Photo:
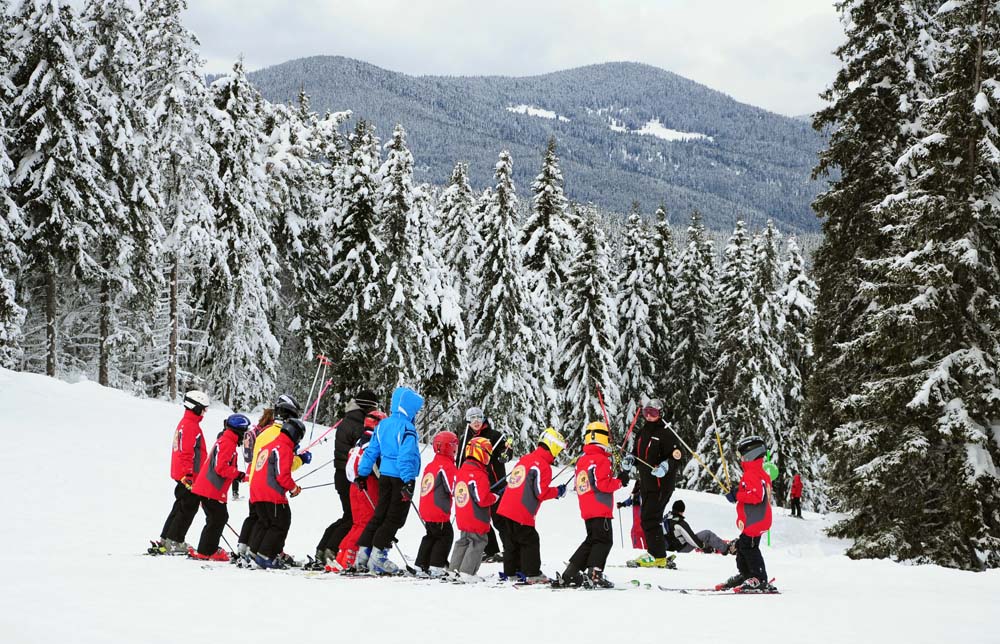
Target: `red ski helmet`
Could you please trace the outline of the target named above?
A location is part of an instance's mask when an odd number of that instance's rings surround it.
[[[435,454],[442,454],[454,460],[458,447],[458,438],[452,431],[442,431],[435,435],[432,444],[433,450]]]

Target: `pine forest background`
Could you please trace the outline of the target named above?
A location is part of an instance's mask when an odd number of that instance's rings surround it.
[[[780,469],[774,500],[785,503],[792,471],[806,479],[806,507],[844,513],[832,532],[854,539],[851,557],[885,557],[974,569],[1000,566],[1000,318],[1000,228],[1000,2],[847,0],[838,4],[844,21],[843,67],[824,95],[828,106],[812,118],[821,146],[813,177],[823,238],[794,236],[811,230],[799,211],[738,173],[708,200],[646,185],[634,195],[605,191],[581,171],[575,201],[564,190],[561,140],[560,119],[535,119],[527,130],[537,146],[489,149],[472,142],[442,181],[414,160],[404,123],[374,123],[355,113],[314,110],[306,91],[289,102],[266,100],[238,60],[229,74],[205,82],[196,38],[183,25],[184,0],[89,0],[79,9],[56,0],[0,1],[0,365],[65,378],[85,377],[142,395],[176,400],[185,389],[200,387],[235,409],[252,410],[286,390],[305,398],[315,375],[317,353],[330,357],[332,388],[318,420],[330,422],[349,393],[368,385],[386,397],[396,384],[411,385],[429,401],[421,426],[427,433],[458,424],[465,406],[479,403],[523,451],[545,425],[560,428],[576,446],[585,423],[600,418],[599,385],[618,441],[645,400],[661,398],[671,427],[706,463],[687,462],[684,485],[704,491],[740,474],[731,449],[744,435],[764,436]],[[683,183],[701,176],[689,141],[675,148],[690,161]],[[717,194],[736,195],[737,212],[718,208]],[[558,85],[554,97],[570,100],[572,85]],[[430,157],[443,148],[425,134]],[[585,166],[573,146],[571,171]]]

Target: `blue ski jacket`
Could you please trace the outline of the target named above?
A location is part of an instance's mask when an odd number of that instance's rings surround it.
[[[413,390],[405,387],[397,387],[393,393],[390,406],[390,415],[378,424],[358,468],[358,475],[362,477],[370,475],[373,467],[381,456],[381,461],[379,465],[380,474],[401,479],[404,483],[414,481],[420,472],[421,461],[417,434],[414,424],[414,419],[424,403],[423,398]]]

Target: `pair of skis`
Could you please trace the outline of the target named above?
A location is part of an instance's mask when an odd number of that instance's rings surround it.
[[[721,588],[717,587],[709,588],[673,588],[661,586],[656,586],[660,591],[671,592],[690,595],[718,595],[722,596],[745,595],[780,594],[777,589],[769,590],[760,590],[744,589],[740,586],[733,588]],[[769,582],[769,586],[773,588],[774,577]]]

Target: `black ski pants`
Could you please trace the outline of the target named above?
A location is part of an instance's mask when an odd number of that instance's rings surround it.
[[[318,551],[328,549],[336,553],[339,549],[341,542],[351,529],[353,522],[350,500],[350,491],[351,483],[347,478],[345,469],[338,467],[335,471],[335,488],[339,497],[342,508],[342,515],[339,519],[328,526],[317,546]]]
[[[260,503],[249,503],[248,515],[242,525],[238,538],[238,542],[249,546],[254,540],[254,534],[258,526],[257,511],[257,507]],[[259,544],[259,536],[255,542]],[[251,552],[257,553],[251,549]]]
[[[662,558],[666,556],[666,547],[663,532],[662,522],[666,507],[672,494],[674,487],[673,483],[663,480],[659,489],[642,489],[641,494],[641,523],[646,539],[647,550],[654,558]]]
[[[427,522],[425,525],[426,533],[421,542],[419,547],[415,565],[419,569],[425,570],[429,567],[447,568],[448,564],[448,557],[454,538],[453,526],[450,522]]]
[[[801,509],[801,498],[794,498],[794,496],[791,500],[791,516],[802,518]]]
[[[251,551],[267,559],[272,559],[283,551],[291,522],[290,506],[286,503],[259,502],[257,510],[258,522],[258,531],[260,535],[259,544],[250,544]]]
[[[492,523],[487,533],[487,544],[484,553],[484,557],[488,557],[500,554],[500,543],[505,543],[505,539],[503,533],[506,528],[506,523],[498,520],[497,510],[500,502],[499,499],[491,508]],[[501,491],[497,496],[503,496]],[[499,536],[500,541],[498,543],[497,532]]]
[[[199,508],[201,497],[194,494],[184,485],[178,481],[175,487],[174,494],[175,500],[161,532],[161,539],[170,539],[177,542],[184,543],[186,539],[186,535]]]
[[[210,556],[214,554],[218,548],[221,537],[229,517],[227,505],[216,500],[201,498],[201,506],[205,514],[205,525],[202,531],[197,550],[199,554]]]
[[[761,536],[753,537],[742,534],[738,537],[737,546],[737,552],[736,557],[738,570],[741,575],[747,578],[755,577],[762,582],[767,582],[768,578],[762,554],[759,547]]]
[[[372,547],[380,550],[390,548],[395,540],[397,531],[404,526],[410,507],[410,501],[402,501],[402,493],[403,481],[399,478],[382,475],[379,480],[379,498],[372,518],[367,525],[358,540],[358,547]]]
[[[592,518],[585,520],[587,537],[570,558],[569,564],[579,572],[590,568],[597,568],[603,570],[613,545],[613,534],[611,520],[606,518]]]
[[[499,517],[506,523],[505,530],[500,533],[507,534],[504,544],[504,572],[511,580],[519,571],[527,577],[535,577],[541,574],[540,544],[539,535],[535,527],[521,524],[505,517]]]

